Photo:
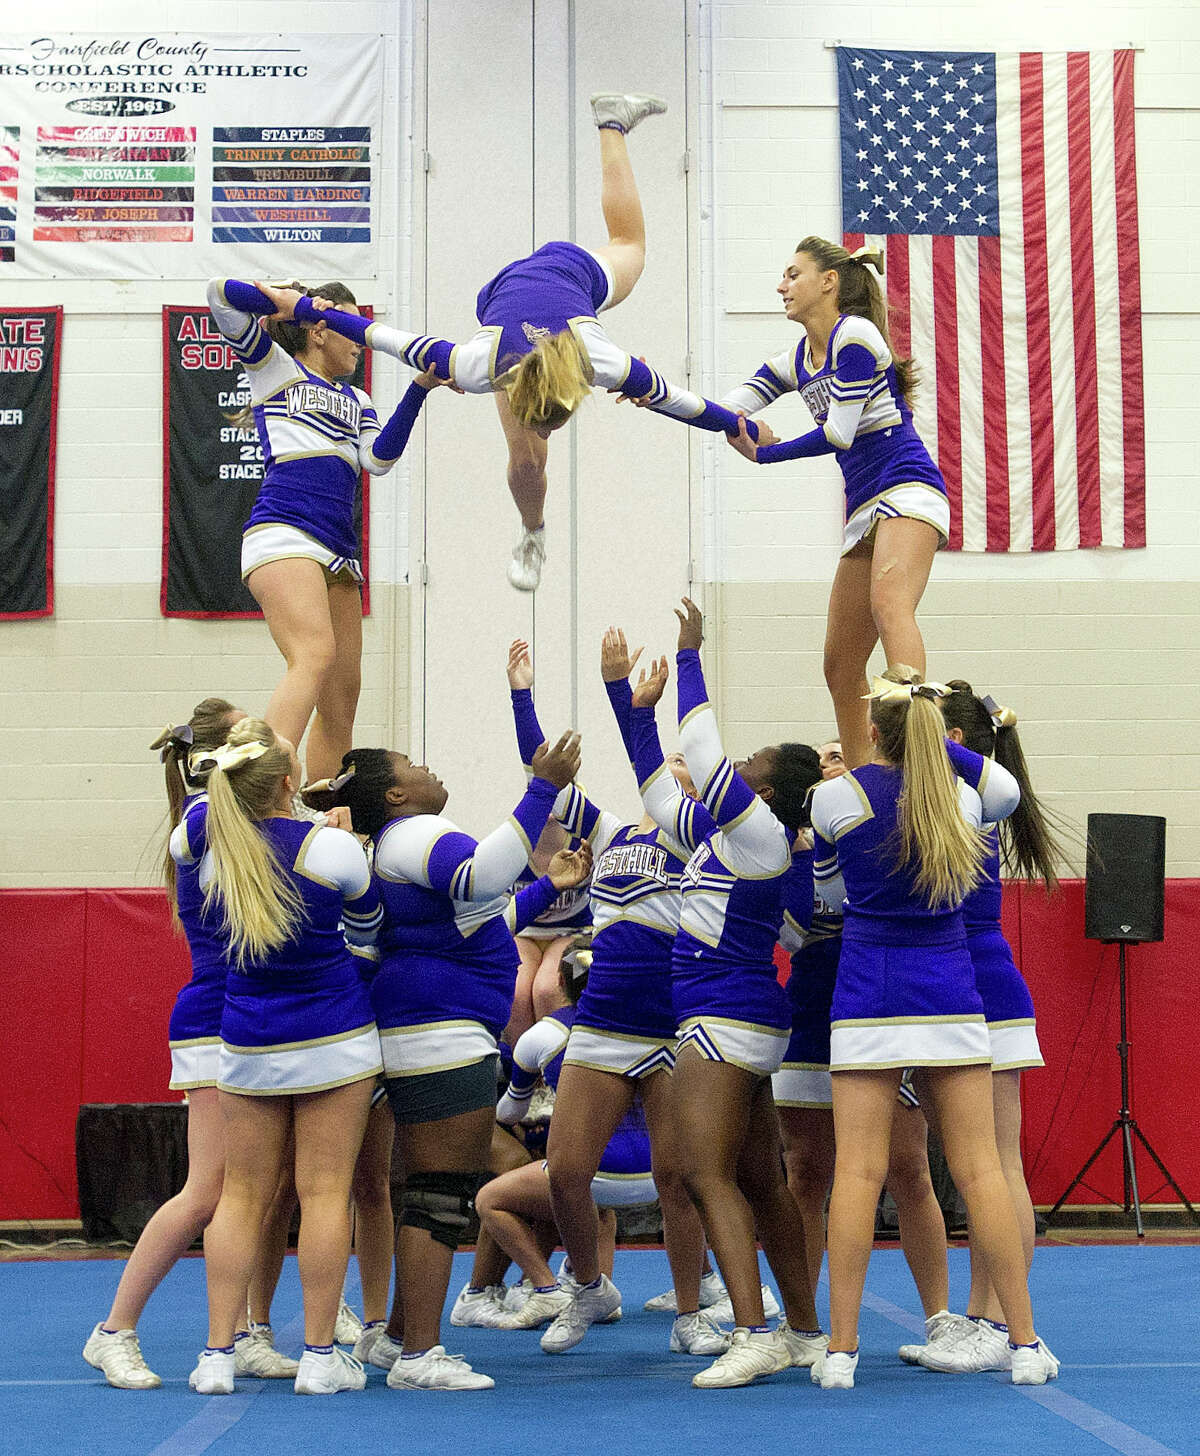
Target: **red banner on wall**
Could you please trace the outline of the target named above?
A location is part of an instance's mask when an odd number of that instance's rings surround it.
[[[45,617],[53,612],[53,517],[59,365],[63,308],[0,308],[0,619]]]
[[[164,616],[196,618],[248,618],[262,615],[240,576],[241,533],[264,476],[262,449],[255,426],[243,427],[234,418],[251,402],[243,365],[215,326],[206,306],[165,306],[163,310],[163,526],[160,604]],[[369,575],[369,485],[364,473],[354,515],[363,569]],[[369,392],[371,354],[364,350],[353,383]],[[369,585],[363,585],[363,614],[369,614]],[[358,310],[369,318],[369,306]]]

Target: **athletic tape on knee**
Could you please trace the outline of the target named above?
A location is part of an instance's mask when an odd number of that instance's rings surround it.
[[[400,1225],[424,1229],[436,1241],[455,1251],[473,1222],[475,1195],[484,1175],[477,1172],[418,1172],[408,1175],[401,1198]]]

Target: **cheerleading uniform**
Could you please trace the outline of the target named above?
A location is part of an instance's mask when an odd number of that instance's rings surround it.
[[[924,521],[936,529],[942,546],[949,534],[949,507],[945,481],[913,426],[912,411],[899,388],[891,351],[876,326],[866,318],[842,314],[832,328],[821,368],[814,367],[808,338],[764,363],[755,375],[732,391],[723,402],[728,408],[757,412],[786,392],[798,391],[819,427],[795,439],[759,448],[756,461],[767,464],[835,453],[846,485],[843,554],[868,537],[882,518],[905,517]]]
[[[221,1040],[220,1031],[228,966],[219,913],[205,912],[198,868],[206,844],[207,796],[197,792],[186,797],[180,821],[171,835],[171,853],[176,862],[176,893],[178,914],[188,945],[192,968],[191,978],[178,994],[169,1021],[172,1091],[217,1086]]]
[[[573,836],[590,844],[594,855],[591,883],[592,957],[587,984],[581,996],[566,1058],[566,1062],[636,1079],[673,1068],[676,1024],[671,996],[671,950],[681,911],[681,875],[690,850],[656,825],[646,832],[597,807],[574,783],[560,793],[554,813]],[[632,718],[644,712],[645,763],[663,767],[652,710],[633,710],[627,679],[605,684],[629,756],[634,759]],[[514,689],[512,697],[519,746],[525,763],[543,740],[530,692]]]
[[[812,799],[816,882],[834,896],[845,890],[843,942],[832,1005],[831,1070],[960,1065],[991,1062],[991,1048],[960,906],[931,907],[916,885],[916,865],[896,866],[894,848],[903,778],[899,768],[872,763],[817,786]],[[947,753],[959,778],[958,793],[962,817],[974,827],[1006,817],[1020,799],[1016,781],[1003,768],[956,744],[947,743]]]
[[[263,482],[243,533],[241,570],[243,579],[259,566],[275,560],[301,557],[318,561],[332,579],[364,580],[353,516],[360,471],[379,476],[390,470],[403,452],[428,391],[413,383],[382,430],[369,395],[344,381],[329,381],[312,372],[273,341],[260,325],[259,316],[276,312],[276,305],[250,283],[216,279],[208,285],[208,305],[214,321],[244,367],[265,467]]]
[[[566,1054],[577,1018],[577,1006],[566,1005],[545,1016],[520,1037],[513,1051],[513,1076],[508,1090],[497,1105],[497,1121],[507,1124],[518,1122],[528,1107],[530,1098],[539,1078],[556,1090],[563,1064],[571,1058]],[[598,1207],[632,1206],[653,1202],[657,1195],[652,1175],[649,1136],[638,1100],[619,1123],[603,1153],[591,1186],[592,1196]]]
[[[259,961],[229,967],[220,1026],[221,1043],[217,1084],[223,1091],[261,1096],[307,1094],[374,1077],[382,1070],[379,1045],[368,993],[345,939],[368,944],[374,939],[382,914],[362,847],[345,831],[276,816],[256,824],[303,905],[301,924],[290,938]],[[201,896],[213,878],[212,858],[195,811],[172,834],[171,852],[181,870],[193,871]]]
[[[991,1042],[993,1071],[1004,1071],[1045,1065],[1037,1038],[1035,1014],[1031,995],[999,924],[1001,909],[1000,855],[997,830],[991,825],[985,830],[987,847],[981,883],[965,898],[962,909],[968,945]]]
[[[783,923],[779,939],[792,961],[787,990],[792,1009],[792,1033],[780,1069],[771,1080],[776,1106],[820,1109],[832,1107],[832,1083],[829,1069],[830,1051],[830,1015],[840,953],[843,921],[840,902],[831,906],[813,886],[812,850],[793,853],[793,862],[785,880]]]
[[[783,914],[782,889],[791,860],[789,834],[765,803],[742,779],[723,752],[697,651],[689,649],[676,654],[680,740],[691,776],[700,789],[700,803],[687,799],[662,765],[652,780],[643,777],[641,756],[636,759],[645,805],[658,824],[692,852],[683,873],[681,916],[672,951],[672,999],[678,1027],[678,1050],[690,1043],[709,1060],[728,1062],[765,1077],[778,1070],[788,1041],[792,1017],[788,1000],[776,977],[773,956]],[[635,748],[641,746],[635,722]]]
[[[489,1101],[494,1095],[497,1042],[509,1016],[519,962],[510,925],[518,923],[507,892],[549,817],[557,790],[544,779],[533,777],[512,816],[479,843],[439,815],[417,815],[391,820],[375,839],[374,876],[384,908],[380,967],[371,989],[395,1111],[406,1120],[416,1120],[405,1113],[407,1094],[395,1082],[485,1063],[492,1074]],[[544,905],[548,879],[537,882]]]
[[[549,242],[529,256],[509,264],[484,286],[477,298],[478,331],[463,344],[402,330],[335,310],[317,311],[305,297],[296,303],[295,318],[304,323],[323,319],[330,328],[371,348],[393,355],[419,370],[435,369],[439,378],[451,380],[467,393],[488,393],[501,388],[504,375],[543,338],[570,330],[590,368],[593,385],[648,401],[648,408],[702,429],[737,434],[739,417],[732,411],[677,386],[615,345],[595,316],[608,305],[614,287],[606,261],[571,242]]]

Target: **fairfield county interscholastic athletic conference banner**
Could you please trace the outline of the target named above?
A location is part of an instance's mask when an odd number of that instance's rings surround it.
[[[377,272],[377,186],[382,78],[380,36],[79,32],[50,35],[0,35],[0,278],[70,277],[191,279],[210,276],[375,277]]]
[[[262,451],[253,422],[244,427],[234,418],[251,403],[244,367],[203,306],[169,306],[163,308],[163,533],[160,607],[165,617],[257,617],[259,608],[240,578],[241,534],[265,472]],[[364,475],[354,514],[364,572],[368,571],[369,478]],[[365,350],[352,383],[369,392],[371,352]],[[369,612],[369,590],[363,586],[363,611]],[[360,312],[370,317],[371,308],[360,305]]]
[[[61,307],[0,309],[0,619],[49,616],[53,609],[53,510],[59,359],[62,311]]]

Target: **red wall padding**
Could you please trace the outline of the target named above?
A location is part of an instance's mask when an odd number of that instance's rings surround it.
[[[177,1096],[168,1091],[167,1023],[174,996],[188,976],[186,946],[172,931],[161,890],[0,890],[0,984],[5,996],[0,1036],[0,1220],[77,1217],[73,1128],[80,1103],[158,1101]],[[1119,1106],[1117,991],[1117,950],[1083,939],[1083,884],[1069,881],[1053,901],[1031,887],[1007,887],[1004,927],[1034,995],[1046,1068],[1024,1075],[1026,1162],[1035,1203],[1053,1203],[1112,1123]],[[1130,1021],[1134,1076],[1134,1109],[1140,1125],[1190,1198],[1200,1198],[1200,1080],[1194,1075],[1200,1035],[1200,988],[1194,948],[1200,939],[1200,879],[1167,884],[1165,942],[1128,950]],[[1121,1163],[1115,1143],[1093,1169],[1088,1181],[1102,1196],[1121,1197]],[[1175,1201],[1147,1156],[1138,1154],[1139,1180],[1144,1201]],[[1097,1193],[1079,1189],[1073,1201],[1098,1202]]]

